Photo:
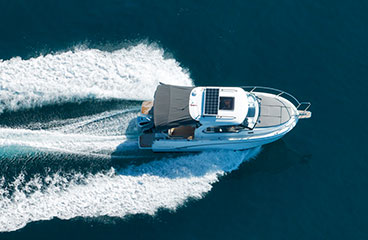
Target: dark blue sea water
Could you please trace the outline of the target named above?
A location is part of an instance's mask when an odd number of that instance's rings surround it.
[[[0,239],[282,239],[368,239],[368,194],[367,113],[366,92],[368,88],[368,2],[360,0],[350,1],[331,0],[311,1],[306,0],[256,1],[152,1],[123,0],[87,1],[51,1],[0,0],[0,126]],[[312,101],[313,118],[299,122],[295,129],[280,140],[252,152],[225,152],[194,154],[154,154],[137,150],[134,122],[141,100],[150,99],[159,81],[181,85],[219,85],[224,86],[257,85],[279,88],[291,93],[301,100]]]

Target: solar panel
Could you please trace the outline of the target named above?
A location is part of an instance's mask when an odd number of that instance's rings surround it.
[[[205,109],[204,114],[209,115],[216,115],[218,112],[219,101],[218,103],[219,96],[219,89],[212,88],[208,88],[206,89],[205,100]]]

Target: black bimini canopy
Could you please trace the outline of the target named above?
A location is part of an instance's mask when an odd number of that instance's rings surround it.
[[[178,126],[183,125],[191,125],[197,122],[190,116],[189,109],[189,99],[191,90],[195,87],[187,87],[167,85],[161,83],[157,88],[155,94],[154,99],[153,114],[154,124],[157,129],[167,129]]]

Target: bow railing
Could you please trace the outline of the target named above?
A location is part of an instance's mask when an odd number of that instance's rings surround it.
[[[297,110],[305,114],[307,114],[308,109],[310,108],[311,104],[310,102],[301,102],[295,97],[289,93],[286,92],[275,88],[259,86],[241,86],[241,88],[251,93],[253,92],[257,92],[257,90],[261,90],[261,92],[265,92],[267,93],[274,94],[277,96],[281,96],[285,98],[291,102],[295,106]]]

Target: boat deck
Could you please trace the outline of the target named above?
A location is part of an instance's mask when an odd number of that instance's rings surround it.
[[[265,93],[258,92],[254,92],[261,100],[260,116],[257,123],[256,127],[267,127],[276,126],[284,123],[290,120],[295,114],[295,106],[285,99],[281,97],[277,97],[277,96]]]

